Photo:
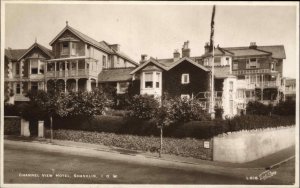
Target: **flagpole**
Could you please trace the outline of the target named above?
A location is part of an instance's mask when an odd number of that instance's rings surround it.
[[[211,42],[210,46],[211,44],[212,56],[212,67],[211,71],[212,69],[211,76],[211,104],[210,109],[211,115],[211,119],[215,119],[215,108],[214,110],[215,105],[214,86],[214,24],[215,10],[215,6],[214,4],[213,8],[211,24],[211,37],[210,42]]]

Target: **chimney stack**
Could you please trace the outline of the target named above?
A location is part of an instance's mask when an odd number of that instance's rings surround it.
[[[182,48],[182,57],[190,57],[190,50],[188,46],[189,45],[189,41],[185,41],[187,42],[184,42],[184,44]]]
[[[120,48],[120,45],[118,44],[114,44],[110,45],[111,48],[116,51],[119,52]]]
[[[176,49],[173,54],[174,61],[178,61],[176,60],[180,59],[180,54],[177,49]]]
[[[147,61],[147,55],[146,54],[142,54],[141,57],[140,64],[142,64]]]
[[[205,55],[207,53],[209,53],[209,51],[210,47],[209,42],[206,42],[204,47],[205,51]]]
[[[249,48],[254,49],[258,48],[257,47],[256,42],[250,42],[250,44]]]

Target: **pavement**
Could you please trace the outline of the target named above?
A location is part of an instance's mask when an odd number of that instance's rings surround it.
[[[89,154],[87,155],[97,152],[102,154],[102,156],[107,155],[108,158],[114,157],[121,160],[128,160],[128,159],[143,163],[160,164],[168,163],[178,167],[188,167],[211,171],[212,170],[217,173],[222,173],[239,174],[243,176],[257,173],[257,171],[261,171],[270,169],[277,168],[282,164],[290,160],[295,158],[295,146],[290,147],[265,157],[258,159],[254,161],[243,163],[235,163],[221,162],[197,159],[189,157],[184,157],[172,155],[163,154],[161,158],[159,158],[157,153],[153,153],[147,152],[137,151],[114,147],[110,147],[98,144],[94,144],[54,139],[51,144],[49,139],[14,136],[10,136],[4,135],[5,143],[20,142],[30,142],[35,145],[41,147],[56,146],[60,146],[66,148],[66,150],[82,151],[82,153]],[[116,155],[111,155],[113,153]]]

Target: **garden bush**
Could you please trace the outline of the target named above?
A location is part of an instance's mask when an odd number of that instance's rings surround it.
[[[20,120],[20,118],[11,118],[11,117],[9,118],[5,117],[4,120],[4,135],[20,135],[21,131]]]
[[[273,112],[275,114],[285,116],[295,116],[296,114],[296,104],[294,100],[285,100],[287,101],[282,101],[277,105],[274,107]]]
[[[159,148],[160,141],[158,137],[144,136],[122,135],[118,135],[111,133],[102,133],[81,131],[65,130],[54,130],[54,139],[76,141],[88,143],[101,144],[112,147],[118,147],[126,149],[136,150],[141,151],[150,151],[150,149],[154,147]],[[167,154],[179,155],[179,156],[199,158],[202,159],[211,160],[212,154],[211,149],[203,149],[203,140],[195,139],[191,139],[187,138],[185,139],[165,138],[162,153]],[[45,133],[49,136],[49,130]]]
[[[20,110],[17,105],[11,104],[9,104],[5,103],[4,108],[4,116],[19,116],[20,114]]]
[[[273,112],[272,111],[273,106],[271,105],[266,105],[260,102],[256,101],[252,101],[248,102],[246,109],[247,113],[247,114],[252,115],[269,115]]]

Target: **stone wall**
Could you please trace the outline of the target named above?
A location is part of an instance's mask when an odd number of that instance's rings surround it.
[[[258,130],[244,131],[235,132],[225,135],[220,135],[213,138],[213,160],[216,161],[229,162],[238,163],[242,163],[254,160],[271,154],[289,147],[295,145],[295,125],[290,127],[283,127],[263,129]]]

